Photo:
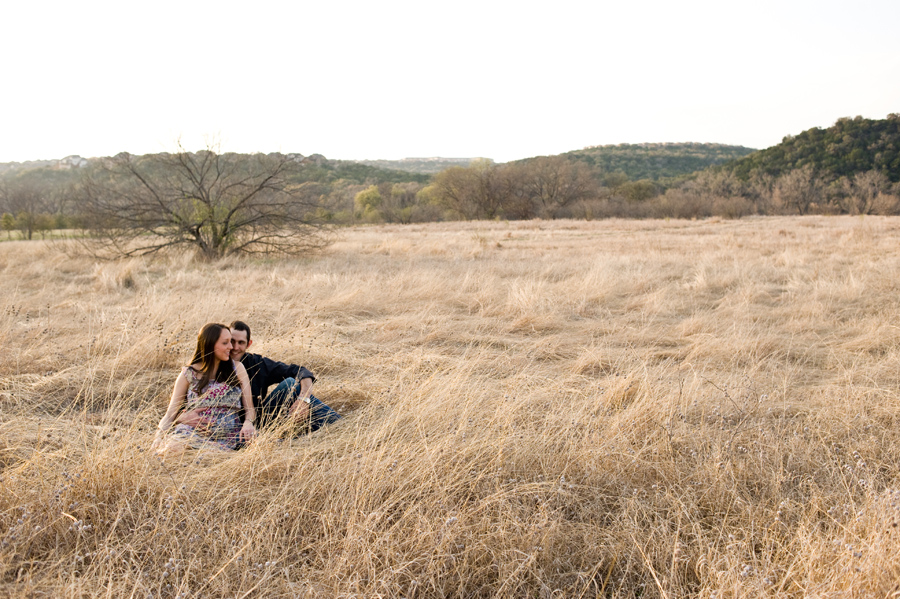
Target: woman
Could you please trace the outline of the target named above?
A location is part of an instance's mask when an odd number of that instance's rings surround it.
[[[255,434],[256,412],[251,397],[249,378],[243,365],[230,359],[232,346],[230,329],[224,325],[210,322],[201,329],[191,365],[184,368],[176,380],[168,409],[159,424],[156,436],[151,447],[160,453],[174,453],[185,449],[210,447],[231,450],[251,440]],[[194,427],[183,424],[172,425],[180,411],[201,410],[202,424]],[[243,408],[244,419],[242,424],[239,415]]]

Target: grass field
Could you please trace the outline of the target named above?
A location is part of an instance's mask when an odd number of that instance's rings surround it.
[[[900,597],[900,319],[900,218],[788,217],[737,220],[467,223],[351,228],[323,254],[304,260],[194,262],[185,256],[108,263],[70,254],[60,242],[0,242],[0,597],[824,597]],[[179,367],[188,360],[201,324],[236,318],[249,322],[258,353],[306,365],[320,377],[313,391],[347,417],[331,428],[288,442],[264,433],[251,448],[231,454],[201,453],[163,462],[148,450]]]

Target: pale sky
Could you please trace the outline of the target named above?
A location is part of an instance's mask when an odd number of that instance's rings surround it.
[[[0,8],[0,162],[173,150],[177,138],[194,151],[211,137],[229,151],[319,153],[335,159],[393,159],[407,157],[490,157],[500,162],[603,144],[657,142],[713,142],[764,148],[811,127],[829,127],[841,116],[881,118],[900,109],[900,4],[897,0],[728,2],[720,0],[578,1],[334,1],[190,1],[133,2],[88,0],[33,2],[8,0]]]

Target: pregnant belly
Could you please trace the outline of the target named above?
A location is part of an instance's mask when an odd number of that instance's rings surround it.
[[[197,432],[210,439],[223,439],[234,435],[240,428],[240,424],[236,411],[225,408],[207,408],[200,411],[200,415],[203,419],[197,428]]]

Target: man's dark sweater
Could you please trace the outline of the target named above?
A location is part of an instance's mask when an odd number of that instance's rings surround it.
[[[305,378],[311,378],[313,383],[316,379],[312,372],[302,366],[275,361],[257,354],[246,353],[240,358],[249,376],[251,389],[254,405],[259,409],[261,401],[265,396],[270,385],[278,384],[288,378],[294,378],[298,382]]]

